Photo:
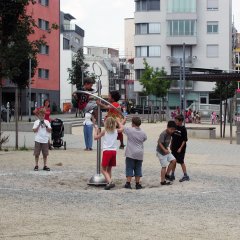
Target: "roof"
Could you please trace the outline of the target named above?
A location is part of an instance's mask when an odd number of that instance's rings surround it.
[[[188,80],[192,81],[211,82],[217,82],[236,81],[240,81],[240,73],[237,72],[231,73],[224,72],[223,70],[215,69],[195,68],[186,68],[187,71],[186,72],[185,79]],[[169,80],[180,80],[179,71],[178,74],[168,75],[166,77],[162,77]]]
[[[64,18],[70,21],[74,19],[75,19],[71,14],[65,13],[64,14]]]

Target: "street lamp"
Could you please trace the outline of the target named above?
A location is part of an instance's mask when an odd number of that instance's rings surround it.
[[[28,106],[28,114],[29,118],[28,116],[28,121],[31,122],[31,67],[32,63],[31,60],[31,56],[29,56],[29,91],[28,96],[29,94],[29,98],[28,101],[29,99]]]
[[[82,85],[81,87],[83,87],[83,79],[84,75],[83,72],[84,74],[84,66],[82,64],[81,69],[81,83],[82,81],[81,85]]]

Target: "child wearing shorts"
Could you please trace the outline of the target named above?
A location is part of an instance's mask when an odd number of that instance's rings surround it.
[[[176,129],[176,125],[174,121],[169,121],[167,125],[167,129],[162,132],[159,137],[157,144],[156,150],[156,154],[160,162],[162,168],[161,171],[161,185],[171,185],[171,182],[167,182],[166,179],[169,179],[169,174],[173,168],[176,163],[176,159],[175,158],[171,153],[168,148],[171,140],[171,136],[175,130]]]
[[[143,158],[144,148],[143,144],[147,139],[147,137],[144,131],[142,131],[140,127],[141,123],[141,119],[138,117],[133,117],[132,120],[132,127],[124,127],[124,133],[127,137],[127,144],[125,153],[126,159],[126,183],[124,187],[128,189],[132,189],[131,184],[131,180],[134,175],[135,177],[136,185],[136,189],[142,189],[142,185],[140,183],[140,179],[142,176],[142,168]]]
[[[115,119],[120,118],[118,119],[123,119],[123,117],[121,113],[121,107],[119,103],[117,102],[120,100],[121,96],[119,92],[120,91],[111,91],[108,96],[108,101],[112,104],[110,105],[106,105],[104,104],[99,100],[96,101],[96,104],[100,106],[101,108],[106,109],[108,110],[107,114],[105,118],[105,121],[108,117],[112,117]],[[124,149],[125,145],[124,144],[123,137],[123,133],[121,132],[118,133],[118,138],[116,138],[120,141],[120,145],[119,147],[120,149]],[[115,108],[111,107],[114,106]]]
[[[101,131],[98,127],[99,126],[94,126],[95,129],[94,134],[94,141],[103,137],[103,141],[102,166],[102,173],[107,181],[107,185],[105,186],[105,190],[109,190],[114,187],[115,187],[115,185],[112,180],[112,167],[115,167],[116,165],[117,142],[117,135],[123,131],[123,126],[119,119],[114,119],[113,117],[109,117],[105,120],[104,125],[105,129]],[[118,125],[118,130],[116,127],[117,123]]]
[[[51,168],[47,167],[47,158],[49,151],[49,145],[48,143],[50,135],[51,130],[51,126],[49,121],[44,119],[45,114],[45,110],[43,108],[39,108],[41,109],[37,110],[36,115],[39,119],[38,119],[35,121],[32,129],[35,134],[35,145],[34,149],[35,163],[34,171],[38,171],[39,169],[38,164],[40,153],[42,152],[44,164],[43,170],[48,171],[50,171],[50,169]]]
[[[181,165],[182,170],[184,175],[183,176],[179,181],[181,182],[185,181],[189,181],[190,179],[187,173],[186,166],[184,161],[186,149],[186,143],[188,140],[187,136],[187,132],[186,128],[183,124],[184,119],[183,115],[179,115],[175,117],[176,129],[172,135],[171,150],[173,155],[176,159],[176,162]],[[173,180],[175,180],[175,176],[174,174],[176,166],[176,164],[175,164],[172,170],[172,173],[170,178]]]

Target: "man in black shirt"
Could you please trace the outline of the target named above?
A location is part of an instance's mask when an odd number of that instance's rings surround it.
[[[176,129],[172,135],[171,150],[173,155],[176,159],[176,162],[180,164],[181,164],[182,170],[184,175],[179,181],[181,182],[190,180],[189,176],[187,174],[186,166],[184,162],[185,153],[186,149],[186,143],[188,140],[187,135],[187,131],[185,127],[184,125],[183,127],[183,122],[184,118],[183,115],[178,115],[175,117]],[[174,172],[175,172],[176,164],[175,165],[173,168],[172,173],[170,177],[173,181],[175,179]]]

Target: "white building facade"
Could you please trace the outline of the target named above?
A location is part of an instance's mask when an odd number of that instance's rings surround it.
[[[183,58],[183,42],[185,45],[186,67],[227,70],[232,69],[232,1],[220,0],[135,0],[135,35],[134,39],[135,55],[134,65],[135,71],[135,77],[138,81],[143,71],[143,59],[145,58],[151,67],[158,68],[164,67],[169,75],[178,69],[180,64],[180,59]],[[209,93],[214,89],[215,83],[191,82],[186,83],[186,96],[187,106],[193,103],[198,103],[209,104]],[[168,95],[168,102],[171,109],[179,105],[179,84],[176,80],[172,85]],[[138,82],[135,80],[135,90],[140,90]]]
[[[71,102],[72,97],[72,93],[76,90],[76,87],[69,83],[68,78],[69,78],[69,74],[68,69],[73,67],[72,66],[72,61],[73,57],[80,48],[83,48],[84,38],[84,30],[83,30],[78,26],[70,22],[75,19],[72,15],[61,12],[60,23],[61,30],[60,35],[60,106],[61,110],[64,110],[64,106],[65,104],[69,105]]]

